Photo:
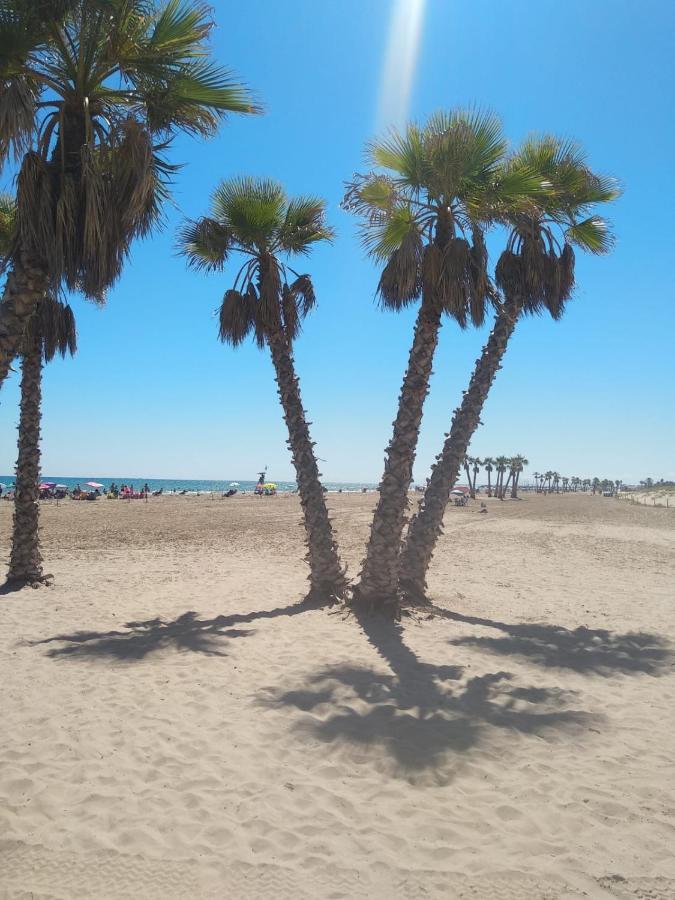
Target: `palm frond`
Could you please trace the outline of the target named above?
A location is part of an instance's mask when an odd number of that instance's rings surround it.
[[[316,298],[313,284],[308,274],[303,274],[294,280],[289,287],[291,293],[294,297],[298,308],[298,314],[303,320],[316,305]]]
[[[230,229],[234,237],[243,245],[253,249],[264,246],[271,246],[285,220],[286,196],[282,186],[274,180],[248,177],[240,177],[221,182],[213,195],[212,206],[213,217]]]
[[[230,252],[232,241],[232,232],[227,226],[214,219],[206,217],[195,221],[186,221],[179,230],[178,239],[178,249],[186,258],[189,266],[197,270],[218,271],[222,270]]]
[[[326,223],[325,211],[326,205],[323,199],[315,197],[300,197],[291,199],[288,203],[283,223],[279,229],[278,240],[280,250],[290,253],[307,254],[315,243],[322,241],[331,242],[334,236],[334,232]]]
[[[419,228],[416,216],[411,207],[406,204],[399,204],[392,211],[390,215],[382,218],[379,222],[370,224],[362,229],[362,238],[364,246],[370,255],[379,260],[388,260],[394,251],[398,249],[411,232],[419,236]]]
[[[242,343],[250,333],[253,323],[250,306],[247,299],[238,291],[230,289],[225,294],[219,313],[219,338],[221,342],[228,343],[235,347]]]
[[[416,229],[409,229],[400,244],[392,253],[382,272],[378,285],[377,292],[384,306],[391,309],[398,310],[419,297],[422,289],[422,271],[423,249],[421,236]]]
[[[599,216],[592,216],[582,221],[576,222],[567,229],[565,233],[566,240],[577,245],[588,252],[595,254],[603,254],[611,251],[614,245],[614,238],[609,229],[608,222]]]
[[[420,130],[416,125],[410,124],[403,134],[396,129],[391,129],[386,137],[372,141],[367,148],[367,156],[374,164],[391,172],[395,181],[401,181],[414,188],[421,188],[424,183],[427,167],[422,135]]]

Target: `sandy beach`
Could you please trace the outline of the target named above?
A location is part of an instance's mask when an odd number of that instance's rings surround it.
[[[489,501],[489,514],[450,508],[429,585],[440,612],[433,620],[406,620],[400,628],[299,605],[306,585],[299,503],[296,497],[164,497],[145,502],[50,503],[42,509],[44,555],[55,585],[0,596],[0,676],[3,685],[0,748],[0,897],[15,900],[234,898],[349,900],[353,898],[611,898],[675,898],[675,511],[580,495],[527,496],[520,502]],[[375,495],[331,495],[329,503],[344,557],[355,576],[364,548]],[[12,504],[0,501],[0,557],[8,556]]]

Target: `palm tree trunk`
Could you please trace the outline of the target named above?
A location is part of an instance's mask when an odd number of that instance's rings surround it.
[[[401,543],[409,501],[408,497],[425,398],[428,392],[434,354],[437,344],[441,321],[441,312],[437,305],[424,296],[419,310],[407,369],[400,394],[398,411],[393,426],[393,435],[387,449],[384,474],[379,486],[379,499],[373,519],[369,541],[361,573],[360,583],[354,588],[354,598],[357,603],[397,616],[399,608],[398,597],[398,566]]]
[[[491,386],[498,371],[522,307],[519,301],[507,299],[497,314],[494,326],[475,368],[468,388],[459,407],[454,414],[450,431],[434,466],[417,515],[411,521],[400,557],[400,587],[414,602],[423,600],[426,589],[426,574],[442,529],[443,516],[449,500],[449,493],[456,481],[461,461],[480,422],[480,416]]]
[[[517,499],[517,493],[519,477],[520,472],[516,471],[514,475],[513,480],[511,492],[511,499]]]
[[[322,600],[327,598],[344,596],[347,586],[345,572],[340,562],[326,505],[315,455],[301,399],[298,379],[295,373],[292,354],[286,336],[279,330],[274,330],[267,338],[275,370],[280,399],[289,435],[289,445],[296,474],[307,539],[308,552],[307,559],[310,569],[310,597]]]
[[[500,499],[503,500],[505,495],[508,490],[510,484],[514,475],[513,470],[510,470],[506,483],[501,493]]]
[[[38,265],[28,260],[25,254],[21,254],[8,273],[0,307],[0,388],[7,376],[12,362],[19,353],[25,328],[39,301],[44,295],[48,286],[48,278],[44,270]]]
[[[489,470],[487,471],[488,483],[488,489],[487,496],[490,497],[492,496],[491,481],[491,471]]]
[[[39,546],[39,493],[40,453],[41,387],[42,355],[40,342],[37,338],[26,351],[22,359],[21,393],[18,448],[12,542],[9,572],[6,580],[11,583],[35,584],[43,581],[42,558]]]

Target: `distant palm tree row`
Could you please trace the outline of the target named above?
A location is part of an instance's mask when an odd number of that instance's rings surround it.
[[[466,474],[471,497],[475,498],[477,490],[477,476],[483,468],[487,477],[487,496],[494,496],[503,500],[510,486],[510,497],[517,500],[520,476],[524,468],[530,463],[523,455],[517,455],[512,457],[502,456],[481,458],[465,456],[462,461],[462,466]],[[495,472],[495,480],[493,485],[491,475]],[[506,474],[506,481],[503,480]]]
[[[381,268],[377,296],[383,307],[395,311],[416,303],[417,319],[365,555],[358,580],[349,584],[332,530],[293,359],[293,345],[316,298],[310,275],[291,269],[290,258],[307,256],[315,244],[333,240],[321,197],[288,197],[280,184],[267,178],[240,177],[224,181],[214,190],[208,215],[181,227],[178,245],[192,269],[221,271],[238,259],[220,308],[219,339],[236,347],[250,335],[272,358],[303,510],[312,598],[349,598],[352,604],[398,617],[402,604],[425,603],[427,572],[441,531],[444,512],[513,332],[522,317],[546,312],[559,320],[574,289],[575,247],[599,255],[613,243],[606,223],[594,210],[619,194],[613,181],[592,171],[578,144],[547,135],[528,138],[515,150],[510,147],[496,115],[462,110],[437,113],[423,126],[412,124],[368,145],[369,170],[348,182],[343,206],[358,216],[365,249]],[[16,202],[8,214],[7,276],[0,308],[0,384],[17,354],[35,361],[39,348],[66,346],[41,329],[48,298],[74,290],[99,303],[120,275],[134,238],[149,233],[158,222],[177,166],[168,157],[172,138],[181,132],[202,136],[212,135],[225,112],[258,113],[249,91],[210,59],[205,43],[214,22],[201,4],[171,0],[160,7],[149,0],[4,0],[0,29],[0,161],[13,154],[19,162]],[[493,313],[493,326],[449,426],[416,515],[408,521],[409,496],[421,420],[442,322],[447,317],[461,328],[480,324]],[[31,465],[19,469],[10,579],[20,583],[42,580],[37,527],[36,452],[30,449]],[[517,493],[524,457],[490,460],[498,496]],[[484,235],[493,228],[503,245],[494,269],[490,267]],[[22,434],[24,393],[34,392],[40,366],[30,366],[22,381]],[[39,431],[39,402],[27,408],[33,448]],[[475,492],[475,460],[466,466]]]
[[[577,476],[561,476],[557,471],[548,471],[542,474],[537,472],[532,474],[535,484],[535,490],[540,493],[546,493],[589,492],[593,494],[604,492],[618,493],[622,485],[622,481],[596,477],[583,479]]]

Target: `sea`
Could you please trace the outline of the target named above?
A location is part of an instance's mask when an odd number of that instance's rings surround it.
[[[222,493],[233,487],[240,492],[251,492],[255,487],[257,480],[241,480],[236,478],[220,480],[174,479],[135,476],[105,476],[93,474],[74,477],[45,474],[41,476],[41,482],[54,482],[73,490],[78,484],[84,489],[87,482],[91,481],[103,484],[106,490],[113,481],[119,486],[123,484],[132,485],[138,491],[147,483],[151,491],[163,490],[165,494],[184,491],[188,493]],[[325,481],[324,486],[328,492],[362,492],[364,488],[372,491],[378,486],[374,483],[360,482],[333,482]],[[296,482],[276,481],[270,474],[265,481],[276,483],[278,492],[294,492],[297,488]],[[14,475],[0,475],[0,483],[7,489],[14,483]]]

